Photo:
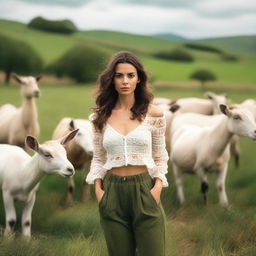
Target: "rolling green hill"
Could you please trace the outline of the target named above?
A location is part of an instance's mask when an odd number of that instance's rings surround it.
[[[185,42],[198,43],[208,45],[210,45],[224,49],[227,51],[233,51],[238,53],[255,54],[256,54],[256,35],[240,36],[218,37],[220,38],[207,38],[198,40],[182,37],[176,34],[171,34],[165,33],[167,34],[157,34],[152,36],[154,36],[178,42]]]
[[[219,82],[229,83],[250,84],[256,84],[256,77],[254,69],[256,62],[256,56],[232,52],[229,47],[223,46],[222,50],[233,53],[239,57],[239,62],[224,62],[218,54],[202,51],[187,49],[195,58],[194,63],[188,63],[162,60],[152,57],[152,53],[162,50],[170,50],[183,47],[183,43],[172,40],[165,39],[149,36],[109,31],[96,30],[88,31],[80,31],[71,35],[63,35],[35,30],[28,28],[26,24],[0,19],[1,34],[29,43],[39,54],[43,59],[46,66],[59,58],[68,50],[78,44],[85,44],[89,46],[98,47],[107,51],[111,54],[121,50],[129,50],[134,52],[140,56],[143,60],[147,70],[152,74],[155,80],[174,81],[189,81],[189,76],[195,69],[202,68],[208,68],[215,72]]]
[[[177,47],[181,44],[175,41],[149,36],[132,34],[128,33],[118,32],[113,31],[95,30],[89,31],[82,31],[77,34],[89,39],[98,40],[103,43],[116,47],[120,47],[131,48],[131,49],[147,53],[154,51],[165,49],[169,49],[172,48]]]
[[[229,37],[215,38],[205,39],[194,41],[197,42],[209,44],[226,49],[229,51],[233,51],[242,53],[251,54],[255,54],[256,56],[256,35],[254,36],[237,36]]]

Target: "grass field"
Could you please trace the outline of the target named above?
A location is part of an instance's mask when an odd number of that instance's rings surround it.
[[[190,75],[197,69],[205,68],[214,72],[219,82],[238,84],[256,84],[256,71],[255,73],[256,57],[254,53],[249,55],[239,51],[234,53],[239,58],[239,62],[229,62],[221,60],[221,57],[217,54],[206,52],[186,49],[194,56],[195,61],[191,63],[187,63],[171,61],[166,61],[161,59],[153,58],[152,53],[161,50],[169,50],[182,47],[181,43],[170,40],[147,36],[108,31],[84,31],[76,33],[72,35],[63,35],[35,30],[29,28],[24,24],[0,19],[1,34],[5,35],[12,38],[26,42],[32,45],[42,58],[46,66],[55,61],[63,55],[68,50],[78,44],[84,44],[89,46],[98,47],[111,54],[121,50],[129,50],[135,52],[143,59],[145,67],[149,70],[154,70],[154,79],[158,80],[173,81],[190,81]],[[227,47],[233,43],[227,40],[229,44],[225,44],[225,51],[232,52],[232,48]],[[242,40],[240,39],[240,43],[242,46]],[[226,42],[225,40],[220,42]]]
[[[255,195],[256,173],[255,142],[245,138],[240,140],[241,148],[241,167],[236,171],[232,161],[228,172],[226,188],[230,203],[230,208],[224,209],[218,205],[218,200],[214,185],[215,175],[209,176],[210,188],[207,207],[203,204],[203,200],[199,192],[199,181],[195,176],[185,176],[185,194],[187,201],[183,208],[178,205],[171,167],[169,166],[168,178],[170,187],[163,189],[162,200],[167,216],[167,256],[256,256],[256,199]],[[18,216],[19,221],[16,227],[18,235],[12,240],[2,240],[2,233],[4,225],[4,213],[2,201],[0,201],[0,256],[22,255],[73,256],[107,256],[105,244],[99,222],[97,204],[94,199],[86,205],[81,203],[82,171],[77,171],[76,175],[75,204],[71,207],[66,207],[64,203],[66,179],[58,176],[49,176],[43,180],[39,189],[33,213],[32,234],[32,241],[28,243],[20,238],[20,212]],[[60,119],[65,116],[69,116],[77,118],[87,118],[94,101],[92,86],[60,85],[56,86],[50,85],[41,86],[42,97],[37,100],[41,130],[40,142],[49,139],[54,128]],[[167,87],[161,87],[154,90],[154,95],[174,98],[192,96],[202,97],[202,91],[193,89],[171,89]],[[8,86],[0,84],[0,106],[5,103],[11,103],[17,106],[20,104],[19,87],[14,85]],[[235,89],[228,93],[233,102],[239,102],[244,99],[254,97],[251,92],[239,91]],[[19,213],[22,205],[18,203],[17,207]]]

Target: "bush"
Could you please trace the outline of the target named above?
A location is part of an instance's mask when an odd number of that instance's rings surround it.
[[[171,51],[162,51],[158,52],[153,55],[155,57],[169,60],[180,61],[190,62],[194,61],[194,58],[191,54],[184,50],[180,49],[175,49]]]
[[[221,56],[221,58],[225,61],[235,62],[238,61],[238,57],[234,55],[226,53],[222,53]]]
[[[217,79],[214,73],[208,70],[202,69],[198,70],[197,70],[191,74],[190,78],[193,79],[199,80],[201,83],[201,84],[202,89],[206,89],[203,87],[205,87],[205,83],[208,81],[213,81]]]
[[[75,79],[78,83],[85,82],[91,82],[96,80],[98,76],[99,72],[101,72],[105,65],[106,61],[109,57],[107,53],[104,51],[96,48],[90,47],[84,45],[80,45],[71,49],[66,53],[58,60],[54,63],[47,67],[47,71],[55,74],[59,77],[66,76]]]
[[[77,29],[73,22],[69,20],[65,19],[66,20],[60,20],[52,21],[45,19],[41,17],[37,17],[33,19],[28,23],[28,27],[36,29],[45,31],[58,33],[69,34],[73,33],[77,31]]]
[[[189,49],[204,51],[216,53],[221,54],[222,52],[221,50],[215,47],[211,46],[204,45],[198,44],[189,43],[185,43],[184,46],[187,48],[191,48]]]
[[[5,82],[8,83],[10,79],[11,72],[23,73],[24,74],[29,75],[36,72],[41,72],[43,67],[43,62],[41,58],[31,46],[24,42],[16,40],[0,35],[0,70],[4,71],[6,75]]]

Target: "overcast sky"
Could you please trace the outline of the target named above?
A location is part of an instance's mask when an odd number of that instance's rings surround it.
[[[0,18],[9,19],[26,23],[36,16],[41,16],[48,19],[69,19],[73,21],[79,29],[83,30],[94,29],[102,29],[120,31],[141,34],[172,33],[191,38],[200,38],[221,36],[244,35],[256,35],[256,0],[178,0],[174,1],[170,0],[0,0]]]

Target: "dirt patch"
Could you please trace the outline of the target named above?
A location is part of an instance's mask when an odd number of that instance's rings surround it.
[[[256,84],[242,84],[217,82],[209,82],[205,84],[205,89],[212,89],[212,88],[216,89],[233,90],[251,90],[256,91]],[[197,89],[201,88],[201,86],[198,82],[194,81],[181,81],[183,82],[177,81],[162,81],[160,80],[153,83],[152,82],[153,87],[159,87],[178,88],[192,88]]]

